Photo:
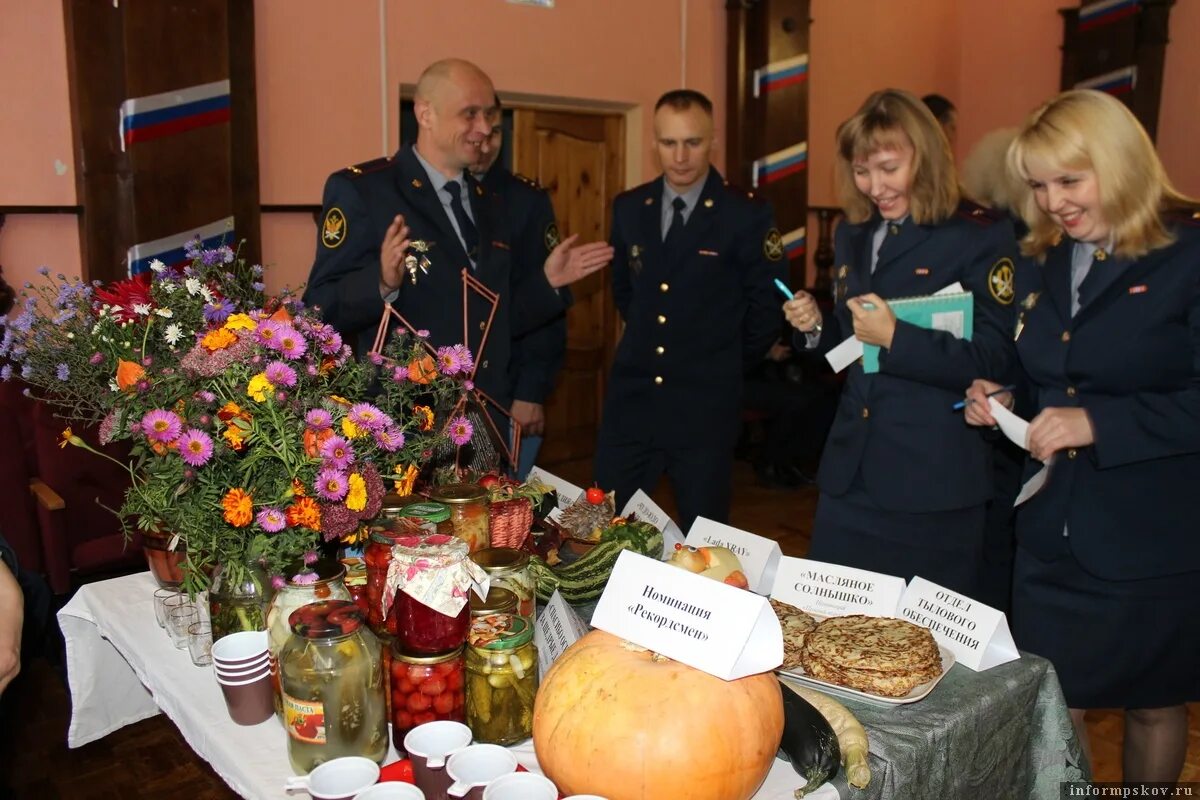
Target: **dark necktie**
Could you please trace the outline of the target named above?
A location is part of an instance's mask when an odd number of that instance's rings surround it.
[[[686,201],[681,197],[677,197],[671,202],[674,209],[671,224],[664,239],[664,245],[669,249],[679,241],[682,236],[685,221],[683,215],[683,211],[686,207]]]
[[[476,262],[478,255],[478,246],[479,242],[477,229],[466,212],[461,199],[461,191],[459,182],[452,180],[446,182],[443,188],[450,194],[451,202],[451,208],[459,228],[463,240],[466,246],[467,253],[472,262]]]

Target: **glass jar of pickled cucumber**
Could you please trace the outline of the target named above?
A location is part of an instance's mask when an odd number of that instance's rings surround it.
[[[430,499],[448,506],[450,514],[450,533],[468,542],[469,552],[473,553],[489,547],[490,541],[489,516],[487,500],[487,490],[477,484],[463,483],[454,483],[435,487],[430,493]]]
[[[289,618],[292,633],[280,652],[279,659],[289,759],[293,770],[302,774],[331,759],[343,756],[362,756],[381,764],[387,754],[389,746],[381,650],[378,640],[363,623],[363,614],[353,601],[333,600],[309,604],[296,609]]]
[[[467,688],[466,721],[476,741],[506,745],[521,741],[531,736],[534,701],[538,683],[538,666],[536,646],[533,642],[533,627],[526,618],[511,614],[494,614],[474,619],[469,633],[466,656]]]
[[[517,596],[512,592],[493,583],[490,587],[485,599],[480,599],[478,595],[473,593],[470,599],[470,616],[474,618],[500,613],[517,614],[519,605]]]
[[[512,592],[517,596],[519,605],[517,613],[528,618],[531,623],[535,621],[536,605],[536,581],[530,565],[529,554],[513,548],[491,547],[472,554],[471,558],[488,573],[492,587],[502,587]]]

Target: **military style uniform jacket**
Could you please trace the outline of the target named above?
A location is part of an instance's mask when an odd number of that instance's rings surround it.
[[[1072,241],[1067,237],[1048,251],[1044,264],[1019,271],[1017,289],[1020,318],[1016,344],[1035,406],[1018,410],[1030,419],[1047,407],[1080,407],[1086,409],[1093,425],[1094,445],[1057,452],[1045,487],[1018,509],[1017,536],[1025,548],[1048,560],[1068,546],[1085,569],[1104,579],[1138,579],[1200,569],[1200,541],[1195,520],[1195,493],[1200,484],[1200,214],[1171,214],[1175,243],[1134,260],[1098,255],[1080,289],[1080,309],[1071,316],[1071,279]],[[1041,466],[1029,460],[1026,479]]]
[[[834,497],[845,495],[857,478],[875,503],[883,509],[916,513],[962,509],[985,503],[991,496],[991,449],[981,430],[969,427],[952,408],[975,378],[983,377],[1007,383],[1015,372],[1015,354],[1012,348],[1015,240],[1011,224],[1005,217],[964,201],[955,215],[939,225],[919,225],[910,219],[901,224],[890,224],[881,245],[874,274],[871,270],[873,236],[882,220],[877,216],[863,224],[840,223],[835,234],[835,311],[826,317],[818,348],[825,352],[854,333],[847,299],[873,291],[885,300],[932,294],[957,281],[974,295],[974,321],[971,341],[898,320],[891,349],[880,351],[879,372],[865,375],[860,363],[851,364],[817,476],[821,490]]]
[[[549,194],[532,180],[513,173],[496,163],[481,180],[484,188],[500,200],[510,239],[515,286],[521,290],[525,281],[542,282],[545,257],[559,244],[559,234]],[[553,387],[565,355],[567,330],[565,309],[542,325],[514,340],[509,370],[514,399],[543,404]],[[564,287],[559,290],[566,305],[570,303],[569,289]]]
[[[770,205],[725,184],[715,169],[710,169],[704,188],[678,242],[669,251],[662,234],[663,177],[619,195],[614,202],[612,240],[615,251],[612,270],[614,300],[626,326],[614,358],[602,424],[658,446],[732,446],[738,430],[744,364],[757,364],[778,336],[782,319],[781,302],[772,279],[785,277],[784,251]]]
[[[372,345],[384,307],[379,288],[380,272],[379,249],[395,214],[402,214],[410,230],[409,239],[428,243],[426,270],[417,269],[414,282],[406,272],[393,307],[415,328],[430,331],[429,341],[437,347],[464,342],[462,271],[473,267],[425,171],[409,146],[392,158],[381,159],[334,173],[326,182],[316,256],[304,300],[320,307],[325,319],[336,327],[361,357]],[[479,364],[475,384],[507,409],[513,396],[508,372],[512,338],[537,327],[562,311],[565,303],[545,279],[528,279],[515,286],[511,246],[496,198],[472,180],[470,194],[472,212],[479,237],[479,254],[474,276],[500,298],[483,354],[479,349],[491,303],[469,290],[465,341]]]

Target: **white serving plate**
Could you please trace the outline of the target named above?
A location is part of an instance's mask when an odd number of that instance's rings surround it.
[[[955,659],[953,652],[938,644],[942,665],[942,671],[937,677],[913,688],[908,694],[898,697],[890,697],[861,691],[809,676],[799,667],[776,670],[777,674],[791,678],[831,694],[880,706],[895,706],[915,703],[927,696],[953,666]]]

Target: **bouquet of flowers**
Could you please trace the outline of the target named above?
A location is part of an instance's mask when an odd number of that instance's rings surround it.
[[[229,247],[203,250],[195,246],[191,264],[178,271],[156,262],[150,273],[105,287],[60,278],[26,297],[24,311],[5,329],[0,355],[20,363],[20,376],[59,406],[68,419],[99,423],[100,442],[129,441],[131,483],[119,513],[125,525],[172,535],[172,546],[186,544],[185,584],[192,592],[205,587],[213,566],[220,564],[236,584],[256,565],[281,582],[281,570],[324,541],[353,541],[379,511],[390,480],[400,492],[409,491],[434,449],[446,439],[465,445],[471,434],[466,418],[445,420],[446,412],[469,387],[470,353],[462,347],[433,350],[417,332],[394,332],[384,349],[366,362],[356,361],[339,334],[289,293],[268,300],[263,294],[261,266],[248,267]],[[67,427],[62,443],[93,449]]]

